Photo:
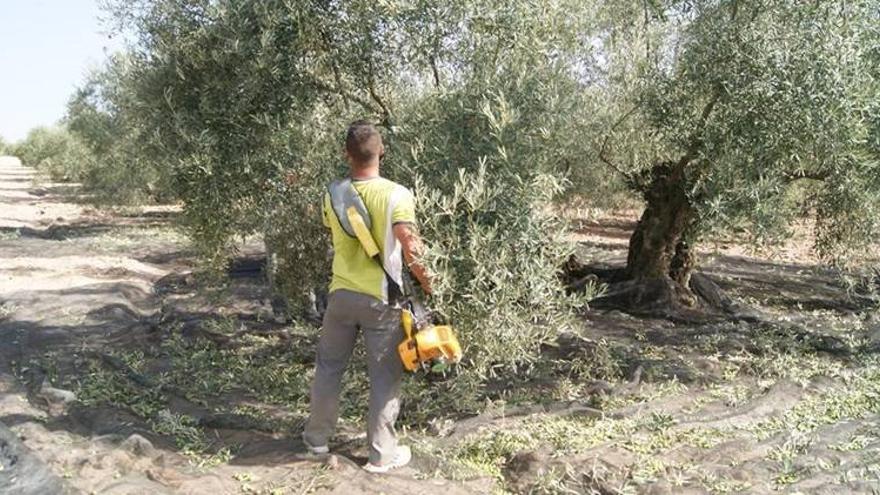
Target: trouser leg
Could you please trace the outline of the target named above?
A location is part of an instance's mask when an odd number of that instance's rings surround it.
[[[369,461],[377,466],[390,462],[396,454],[397,442],[394,424],[399,411],[399,397],[403,368],[396,348],[404,338],[400,324],[400,311],[380,303],[374,304],[371,321],[362,321],[367,353],[370,388],[368,426]]]
[[[311,390],[310,417],[304,431],[304,440],[315,446],[326,445],[335,430],[339,412],[339,398],[341,390],[341,380],[352,353],[357,338],[357,324],[352,315],[350,307],[345,300],[345,295],[334,293],[330,298],[323,322],[323,327],[318,346],[315,374]]]

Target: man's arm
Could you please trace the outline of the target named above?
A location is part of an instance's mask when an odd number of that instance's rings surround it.
[[[432,290],[430,279],[425,268],[418,259],[423,253],[423,243],[418,233],[412,224],[408,223],[398,223],[393,225],[393,233],[395,237],[401,244],[404,261],[426,294],[430,295]]]

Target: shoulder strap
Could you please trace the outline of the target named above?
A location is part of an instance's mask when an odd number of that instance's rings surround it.
[[[356,237],[357,234],[349,218],[347,211],[351,207],[355,208],[356,212],[362,219],[367,229],[371,229],[371,220],[370,215],[361,197],[355,188],[350,178],[341,179],[333,181],[328,187],[331,202],[331,206],[344,231],[351,237]]]
[[[384,273],[389,287],[389,302],[405,297],[409,292],[406,287],[406,282],[401,287],[385,267],[382,255],[370,230],[372,224],[370,214],[362,198],[349,177],[332,182],[328,188],[331,205],[336,217],[346,234],[357,239],[368,256],[377,263]]]

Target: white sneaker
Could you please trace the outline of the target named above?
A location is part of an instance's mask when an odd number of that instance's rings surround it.
[[[363,466],[363,469],[374,474],[381,474],[389,472],[390,470],[406,466],[412,460],[412,453],[410,447],[406,446],[398,446],[397,453],[390,463],[382,465],[375,465],[369,462]]]
[[[309,452],[314,455],[324,455],[329,453],[329,448],[327,445],[315,446],[311,445],[309,441],[303,436],[303,442],[307,448]]]

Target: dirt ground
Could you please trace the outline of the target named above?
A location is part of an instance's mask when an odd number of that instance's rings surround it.
[[[880,493],[880,366],[874,353],[880,349],[880,321],[868,300],[848,294],[835,271],[818,268],[796,243],[760,257],[734,243],[717,242],[700,253],[706,272],[737,299],[759,310],[759,321],[710,321],[686,324],[632,317],[618,311],[589,310],[578,316],[578,325],[545,349],[543,363],[527,381],[506,384],[476,417],[422,421],[410,410],[402,436],[417,452],[414,465],[390,476],[371,476],[358,467],[365,457],[358,402],[347,400],[333,458],[308,457],[300,441],[316,329],[283,322],[273,311],[255,244],[244,250],[224,287],[213,286],[193,275],[194,253],[173,226],[173,207],[100,211],[75,202],[77,188],[38,180],[34,171],[7,160],[0,164],[0,421],[73,492],[125,494],[476,493]],[[621,263],[634,218],[631,211],[582,221],[579,257],[590,262]],[[14,487],[15,465],[7,460],[0,440],[0,488]],[[346,400],[363,392],[356,384],[346,387]]]

